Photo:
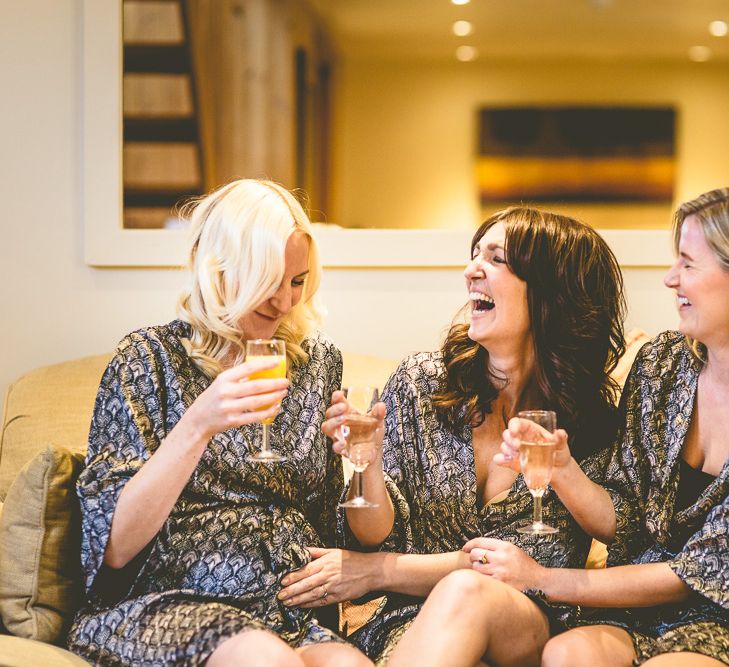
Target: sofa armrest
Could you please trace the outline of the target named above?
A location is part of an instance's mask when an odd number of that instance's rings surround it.
[[[88,663],[73,653],[57,646],[38,641],[21,638],[2,634],[0,638],[0,664],[4,667],[27,667],[31,665],[42,665],[46,667],[88,667]]]

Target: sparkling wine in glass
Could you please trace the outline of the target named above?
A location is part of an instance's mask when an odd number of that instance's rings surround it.
[[[354,411],[346,414],[341,428],[341,432],[347,443],[342,453],[351,463],[353,470],[351,497],[338,506],[348,508],[370,508],[379,506],[364,497],[362,480],[364,472],[370,463],[376,459],[378,452],[378,446],[376,442],[376,432],[378,420],[367,413],[378,400],[379,393],[376,388],[365,386],[352,386],[344,390],[347,400]]]
[[[268,378],[286,378],[286,350],[284,341],[277,339],[256,339],[246,341],[246,361],[267,358],[277,360],[277,365],[273,368],[260,371],[250,374],[249,380]],[[249,460],[265,463],[274,463],[285,461],[287,458],[270,450],[270,428],[274,420],[273,416],[262,421],[262,442],[260,451],[249,456]]]
[[[552,435],[556,428],[556,412],[543,410],[530,410],[518,412],[518,418],[534,422],[535,427],[529,429],[528,434],[521,438],[521,443],[519,449],[519,457],[522,474],[533,498],[533,519],[531,523],[516,529],[521,533],[539,535],[557,533],[558,529],[544,523],[542,519],[542,499],[551,480],[556,444]]]

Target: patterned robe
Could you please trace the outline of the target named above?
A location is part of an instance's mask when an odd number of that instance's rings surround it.
[[[616,509],[618,524],[616,539],[609,549],[608,565],[665,562],[693,591],[684,602],[640,609],[600,610],[586,617],[580,623],[607,623],[623,627],[631,633],[638,656],[636,665],[658,654],[675,651],[690,651],[708,655],[729,664],[729,458],[725,463],[720,474],[688,508],[675,511],[681,453],[693,413],[701,363],[691,351],[683,335],[676,332],[665,332],[643,347],[637,357],[623,393],[626,416],[625,431],[608,469],[606,482],[627,501]]]
[[[445,371],[440,352],[415,354],[405,359],[387,383],[381,399],[387,404],[386,431],[383,446],[383,464],[386,482],[396,513],[394,529],[380,549],[387,551],[426,554],[459,551],[467,540],[480,536],[496,537],[517,544],[542,565],[556,567],[583,567],[591,543],[552,491],[544,499],[544,522],[559,528],[558,534],[545,536],[524,535],[516,532],[518,524],[532,520],[532,498],[522,476],[518,475],[504,500],[483,506],[477,487],[471,427],[466,424],[455,436],[437,420],[431,400]],[[384,663],[422,606],[422,599],[389,592],[374,618],[347,638],[380,664]],[[607,449],[590,459],[583,468],[597,471],[607,463]],[[340,527],[345,543],[360,549],[340,513]]]
[[[302,343],[309,356],[308,362],[292,370],[290,390],[271,429],[271,448],[290,457],[282,464],[259,464],[245,459],[260,448],[261,425],[253,424],[214,435],[163,527],[139,555],[119,572],[102,565],[117,498],[127,482],[146,462],[192,403],[211,383],[191,360],[182,343],[191,334],[187,323],[174,321],[168,325],[139,330],[122,340],[102,379],[92,420],[86,465],[77,483],[82,511],[82,557],[88,600],[75,619],[68,638],[69,648],[93,663],[109,665],[195,665],[203,663],[224,640],[247,628],[270,629],[294,647],[317,641],[342,641],[320,624],[312,610],[285,607],[276,599],[282,576],[308,563],[307,545],[333,545],[336,519],[335,508],[343,487],[340,458],[332,454],[320,427],[333,390],[339,387],[341,379],[341,355],[331,342],[319,335]]]

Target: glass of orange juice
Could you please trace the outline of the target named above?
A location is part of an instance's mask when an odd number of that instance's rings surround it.
[[[286,350],[284,341],[277,339],[256,339],[246,341],[246,361],[264,358],[276,359],[278,363],[275,367],[253,373],[249,376],[249,380],[268,378],[286,378]],[[283,461],[287,458],[270,450],[270,427],[274,420],[273,417],[262,421],[262,443],[260,451],[249,456],[249,460],[267,463],[274,463]]]

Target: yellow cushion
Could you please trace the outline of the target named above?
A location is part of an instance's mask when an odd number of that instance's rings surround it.
[[[76,451],[85,451],[94,402],[102,373],[111,355],[104,354],[38,368],[19,378],[8,390],[5,403],[5,411],[0,438],[0,501],[4,499],[7,489],[21,468],[49,443]]]
[[[629,331],[625,336],[625,342],[626,350],[611,375],[613,379],[617,382],[622,389],[638,352],[645,343],[652,339],[645,331],[635,328]]]
[[[23,467],[9,489],[0,518],[0,615],[7,630],[18,637],[54,643],[62,638],[67,624],[76,610],[81,596],[80,545],[80,512],[75,490],[75,481],[83,465],[83,456],[63,448],[48,447]]]
[[[64,667],[89,667],[89,663],[71,652],[50,644],[0,634],[0,666],[5,667],[34,667],[39,666]]]
[[[592,569],[598,569],[606,567],[607,554],[607,546],[601,542],[593,539],[592,542],[590,551],[585,564],[585,568]]]

